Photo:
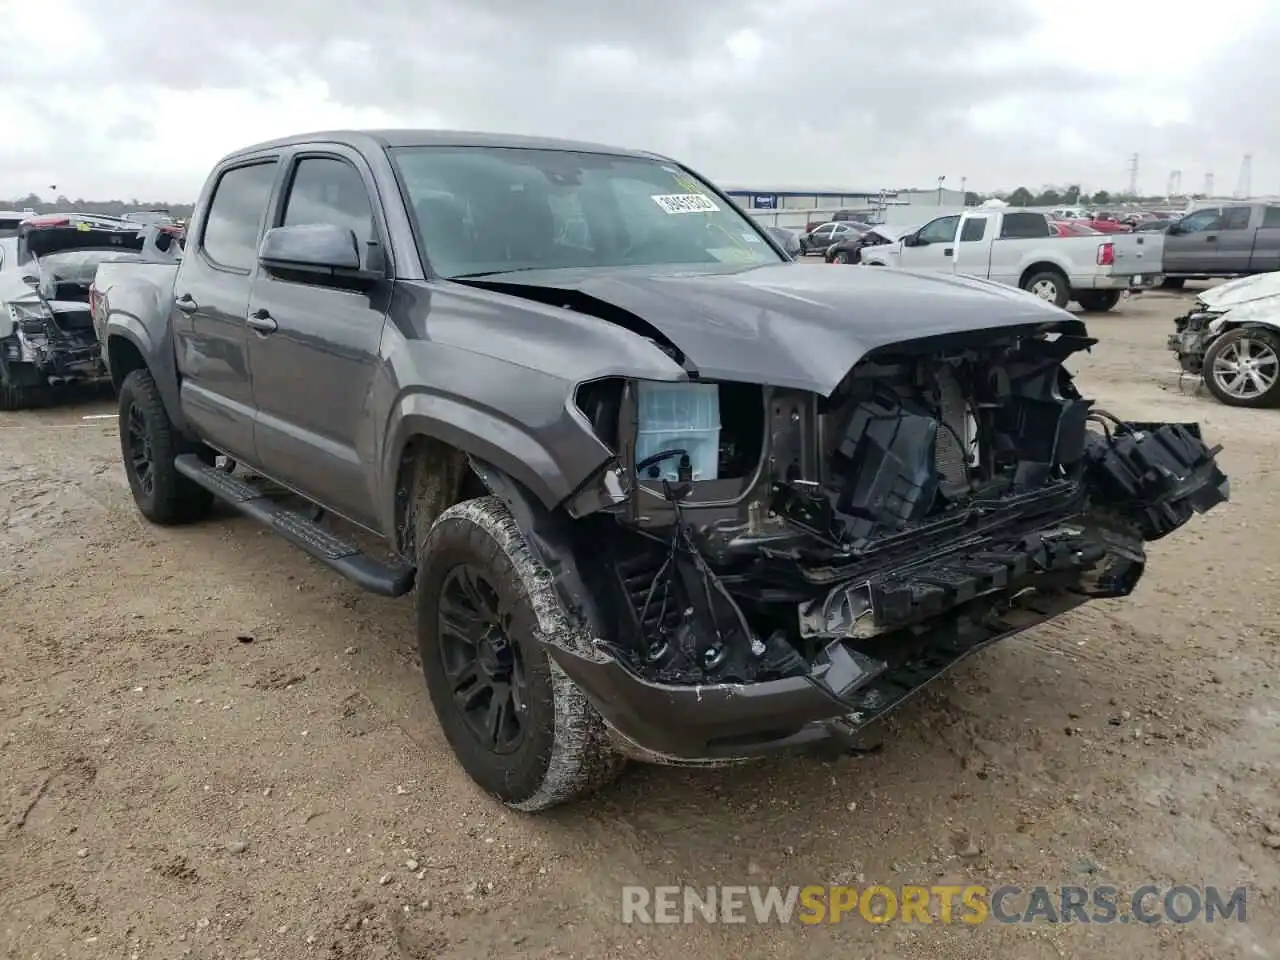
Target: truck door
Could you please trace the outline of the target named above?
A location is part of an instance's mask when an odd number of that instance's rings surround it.
[[[1280,206],[1269,204],[1262,206],[1262,218],[1259,227],[1255,233],[1253,249],[1251,253],[1249,268],[1251,272],[1267,272],[1280,270]]]
[[[378,352],[392,287],[391,281],[344,284],[334,278],[262,269],[255,281],[249,302],[250,352],[258,414],[256,441],[265,472],[319,503],[362,525],[375,528],[377,519],[367,465],[375,461],[375,425],[368,415],[369,397],[378,365]],[[356,152],[328,146],[323,150],[299,152],[292,160],[278,226],[329,224],[353,230],[366,267],[385,264],[385,230],[375,213],[373,177]]]
[[[1224,274],[1245,273],[1249,271],[1250,260],[1253,248],[1256,224],[1251,224],[1254,206],[1245,204],[1225,207],[1218,241],[1215,271]]]
[[[232,457],[256,464],[257,458],[253,425],[256,414],[248,354],[249,338],[246,321],[259,241],[280,164],[275,157],[248,161],[226,168],[218,175],[195,243],[190,245],[176,275],[171,316],[178,367],[182,376],[181,399],[184,414],[203,437]]]
[[[988,275],[991,242],[987,234],[989,218],[985,215],[979,216],[966,215],[962,217],[953,260],[955,273],[983,277]]]
[[[903,238],[901,253],[900,266],[911,269],[953,271],[956,235],[960,218],[958,214],[937,218],[927,223],[918,231]]]
[[[1206,208],[1190,214],[1171,227],[1166,234],[1163,253],[1163,272],[1167,274],[1186,274],[1211,273],[1216,265],[1216,253],[1222,219],[1222,208]]]

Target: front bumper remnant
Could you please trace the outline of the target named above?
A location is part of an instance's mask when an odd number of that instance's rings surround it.
[[[974,652],[1081,605],[1088,596],[1064,593],[1023,597],[1002,612],[981,604],[944,624],[877,649],[856,640],[835,639],[827,647],[825,661],[807,675],[757,683],[680,686],[648,682],[615,660],[589,660],[555,647],[549,651],[560,667],[582,688],[627,751],[646,760],[689,765],[724,763],[832,739],[846,740]]]

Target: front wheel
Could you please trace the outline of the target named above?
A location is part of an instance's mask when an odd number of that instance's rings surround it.
[[[603,720],[565,673],[547,655],[543,646],[553,637],[562,639],[575,629],[556,595],[551,577],[532,555],[510,512],[498,498],[485,496],[450,507],[418,538],[416,602],[418,639],[424,674],[431,701],[445,737],[466,773],[482,788],[515,809],[535,813],[586,795],[613,779],[624,763],[612,747]]]
[[[1221,402],[1230,406],[1259,408],[1280,406],[1280,336],[1270,329],[1245,327],[1230,330],[1220,336],[1207,350],[1204,358],[1203,375],[1207,388]]]
[[[1027,277],[1021,288],[1050,303],[1064,309],[1072,296],[1067,278],[1057,271],[1045,270]]]
[[[832,258],[832,262],[840,264],[850,264],[852,261],[850,254],[846,251],[841,250],[835,253],[835,254]]]
[[[194,445],[185,440],[171,422],[153,378],[147,369],[132,371],[124,380],[119,391],[119,431],[124,469],[138,510],[149,520],[160,525],[171,525],[193,521],[207,514],[213,502],[213,494],[176,471],[174,460],[178,455],[195,450]]]
[[[1114,290],[1092,290],[1088,291],[1080,291],[1075,298],[1082,310],[1086,312],[1106,312],[1111,310],[1120,302],[1121,292]]]

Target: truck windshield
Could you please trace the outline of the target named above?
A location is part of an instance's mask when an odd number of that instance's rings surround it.
[[[439,276],[457,278],[522,270],[666,264],[763,264],[783,262],[756,224],[714,195],[708,186],[677,166],[655,160],[573,151],[477,147],[404,147],[390,150],[405,186],[427,260]]]

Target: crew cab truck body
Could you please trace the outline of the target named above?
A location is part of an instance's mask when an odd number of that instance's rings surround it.
[[[988,282],[899,271],[820,270],[799,265],[706,179],[667,157],[584,144],[462,132],[321,133],[257,145],[222,160],[201,192],[180,265],[114,266],[97,278],[104,347],[119,392],[122,459],[139,510],[157,524],[195,520],[219,496],[367,589],[390,596],[415,591],[418,639],[432,706],[461,764],[479,784],[519,810],[542,810],[605,782],[626,758],[717,765],[821,741],[843,742],[968,654],[1096,597],[1128,595],[1143,573],[1143,546],[1227,497],[1227,482],[1195,425],[1129,424],[1096,410],[1076,390],[1061,360],[1092,343],[1080,322],[1056,307]],[[353,524],[381,536],[386,556],[359,551],[343,531]]]
[[[1159,236],[1055,237],[1044,214],[1032,211],[979,209],[961,215],[954,214],[936,218],[890,245],[882,246],[863,258],[863,264],[947,272],[980,277],[1026,290],[1063,308],[1073,300],[1087,311],[1107,311],[1116,305],[1125,291],[1146,289],[1160,284],[1160,240]]]
[[[1205,279],[1246,276],[1280,270],[1280,205],[1264,203],[1237,203],[1199,209],[1174,222],[1164,231],[1162,269],[1166,287],[1180,287],[1189,279]]]

